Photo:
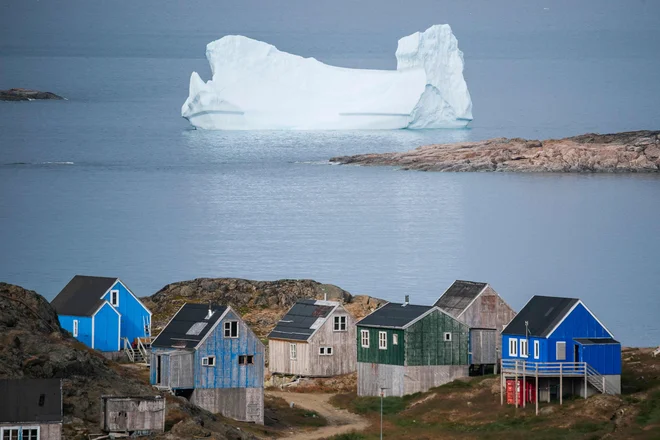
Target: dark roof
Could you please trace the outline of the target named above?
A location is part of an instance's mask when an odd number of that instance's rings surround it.
[[[0,384],[0,423],[47,422],[62,422],[62,400],[60,379],[1,379]]]
[[[220,318],[228,307],[225,306],[212,306],[213,313],[209,319],[206,319],[209,309],[209,305],[205,304],[185,304],[177,313],[151,344],[154,347],[169,348],[194,348],[205,338],[209,331]]]
[[[579,300],[572,298],[568,298],[541,296],[534,296],[505,328],[502,332],[503,334],[526,335],[525,320],[529,325],[529,336],[542,337],[547,337],[557,324],[565,317],[568,312]]]
[[[429,306],[413,305],[409,304],[405,306],[400,303],[388,303],[372,313],[358,322],[360,326],[380,327],[395,328],[402,328],[425,313],[434,308],[434,306]]]
[[[456,280],[438,300],[435,305],[448,313],[454,317],[459,316],[465,309],[479,294],[482,290],[486,287],[487,283],[460,280]]]
[[[583,345],[588,345],[609,344],[620,344],[620,342],[615,340],[612,338],[574,338],[574,342],[575,341]]]
[[[51,302],[58,315],[81,316],[90,316],[100,307],[103,302],[101,298],[117,280],[117,278],[86,276],[76,275]]]
[[[282,339],[303,341],[307,341],[311,336],[327,319],[332,312],[339,304],[338,302],[308,299],[309,300],[299,300],[277,324],[268,337],[275,339]]]

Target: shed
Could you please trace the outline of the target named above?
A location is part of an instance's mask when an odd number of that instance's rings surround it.
[[[192,403],[213,413],[218,413],[237,420],[263,424],[264,412],[264,345],[234,310],[228,306],[217,306],[198,304],[184,304],[152,343],[151,360],[151,384],[189,398]]]
[[[307,299],[298,301],[277,324],[269,336],[269,368],[272,373],[318,377],[327,377],[355,372],[356,368],[355,333],[355,319],[339,302]]]
[[[516,313],[488,283],[460,280],[456,280],[443,294],[434,305],[470,327],[470,345],[469,349],[471,365],[494,365],[499,363],[501,348],[501,330],[515,317]]]
[[[165,423],[166,401],[160,396],[102,396],[101,414],[101,429],[110,433],[132,433],[145,434],[156,432],[163,432]]]
[[[0,440],[60,440],[62,428],[62,391],[60,379],[1,379],[0,384]]]
[[[112,352],[121,351],[123,341],[129,346],[138,338],[149,337],[151,332],[151,312],[119,278],[76,275],[51,302],[58,315],[61,326],[68,331],[77,339],[89,347],[105,352]]]
[[[357,324],[357,350],[358,396],[377,396],[384,387],[386,395],[401,396],[425,391],[429,389],[468,375],[468,351],[469,327],[446,312],[434,306],[413,305],[406,303],[388,303],[361,320]]]

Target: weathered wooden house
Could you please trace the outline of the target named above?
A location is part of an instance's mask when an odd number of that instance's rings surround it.
[[[166,400],[159,395],[155,396],[101,396],[101,429],[106,432],[111,433],[126,433],[130,435],[147,435],[151,433],[163,432],[165,422]]]
[[[89,347],[106,352],[113,352],[122,350],[122,340],[131,345],[135,339],[150,336],[151,328],[151,313],[143,303],[117,278],[86,276],[76,275],[51,302],[58,315],[61,326],[70,332],[77,339]]]
[[[263,424],[264,414],[264,345],[233,309],[227,306],[211,306],[199,304],[184,304],[152,343],[151,360],[151,384],[186,397],[194,404],[211,412],[238,420]]]
[[[0,384],[0,440],[60,440],[62,435],[62,391],[60,379],[1,379]]]
[[[395,303],[388,303],[361,320],[357,324],[357,350],[358,396],[378,396],[383,388],[386,396],[401,396],[425,391],[429,389],[468,375],[468,351],[469,327],[437,307]]]
[[[502,362],[502,387],[508,380],[518,384],[518,388],[527,389],[530,381],[538,399],[550,401],[553,397],[560,401],[567,395],[577,395],[586,397],[594,393],[621,394],[621,346],[612,334],[581,300],[573,298],[534,296],[502,332],[503,357]],[[524,403],[530,399],[530,395],[516,399],[516,403]]]
[[[516,313],[499,295],[488,283],[459,280],[456,280],[443,294],[434,305],[470,327],[469,364],[483,373],[492,366],[499,364],[501,357],[501,332],[508,323],[515,317]]]
[[[355,372],[356,368],[355,333],[355,320],[339,302],[311,299],[298,301],[277,324],[273,331],[269,334],[269,368],[271,373],[317,377],[327,377]]]

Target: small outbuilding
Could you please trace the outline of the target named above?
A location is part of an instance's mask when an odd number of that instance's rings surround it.
[[[237,420],[264,424],[264,345],[234,310],[228,306],[215,306],[199,304],[184,304],[151,344],[151,385],[171,391],[175,394],[187,397],[192,403],[206,410]]]
[[[355,319],[339,302],[309,299],[298,301],[277,324],[269,335],[269,368],[271,373],[315,377],[328,377],[356,372],[355,330]]]
[[[60,379],[1,379],[0,384],[0,440],[60,440],[62,436],[62,391]]]
[[[456,280],[443,294],[434,305],[470,327],[469,364],[482,372],[498,364],[501,358],[501,332],[508,323],[516,316],[515,312],[488,283],[460,280]]]
[[[160,396],[102,396],[101,414],[101,429],[106,432],[111,433],[121,433],[145,435],[164,431],[166,405],[166,401]]]
[[[469,327],[441,309],[433,306],[413,305],[406,303],[387,303],[357,323],[357,352],[358,396],[378,396],[384,388],[385,396],[401,396],[425,391],[458,378],[468,376],[468,353]]]

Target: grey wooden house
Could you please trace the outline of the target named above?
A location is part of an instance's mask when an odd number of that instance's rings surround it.
[[[164,431],[166,404],[165,399],[158,395],[152,396],[108,396],[101,396],[101,429],[106,432],[111,433],[127,433],[131,435],[147,435]]]
[[[186,397],[194,404],[213,413],[218,413],[237,420],[264,424],[264,345],[234,310],[228,306],[209,306],[201,304],[184,304],[152,343],[151,364],[151,384],[160,389],[171,390],[174,394]]]
[[[2,379],[0,383],[0,440],[60,440],[62,436],[62,392],[60,379]]]
[[[425,391],[429,389],[468,375],[468,349],[469,327],[437,307],[395,303],[388,303],[361,320],[357,324],[357,348],[358,396],[378,396],[383,388],[386,396],[401,396]]]
[[[351,373],[356,370],[355,330],[355,320],[339,302],[311,299],[298,301],[277,324],[269,336],[269,368],[271,373],[317,377],[327,377]]]
[[[456,280],[443,294],[438,300],[435,305],[469,327],[470,331],[469,362],[472,367],[482,372],[499,364],[501,357],[501,333],[505,326],[516,316],[515,312],[488,283]]]

